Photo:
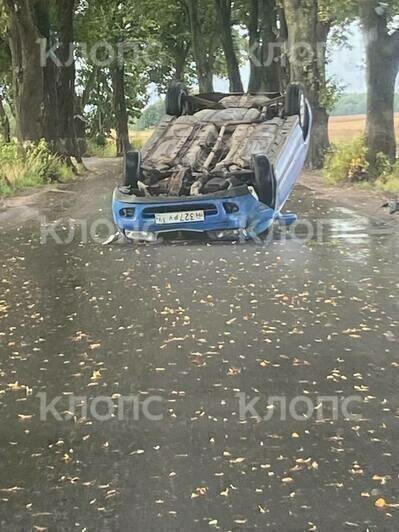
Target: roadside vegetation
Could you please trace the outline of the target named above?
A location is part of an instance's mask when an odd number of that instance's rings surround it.
[[[399,161],[392,163],[382,152],[378,156],[374,173],[374,179],[370,179],[370,167],[368,159],[367,147],[364,136],[359,136],[349,141],[334,143],[326,157],[323,172],[326,181],[331,184],[350,184],[394,194],[399,193]]]
[[[67,166],[61,158],[51,152],[46,142],[42,140],[38,144],[29,146],[23,151],[17,142],[13,141],[8,143],[0,143],[0,196],[7,196],[12,195],[19,190],[28,187],[35,187],[53,182],[65,182],[71,180],[74,175],[72,168]]]

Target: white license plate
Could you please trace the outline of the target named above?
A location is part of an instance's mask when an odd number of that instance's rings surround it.
[[[174,212],[169,213],[155,214],[155,224],[165,224],[188,223],[193,222],[204,221],[205,219],[204,211],[200,210],[196,211]]]

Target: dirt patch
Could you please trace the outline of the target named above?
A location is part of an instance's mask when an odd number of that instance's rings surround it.
[[[19,192],[14,197],[0,199],[0,226],[15,226],[30,221],[38,220],[42,214],[56,204],[62,204],[80,194],[80,187],[91,180],[98,179],[100,175],[114,168],[120,164],[119,159],[110,159],[91,158],[83,160],[88,172],[78,177],[72,182],[65,184],[46,185],[37,189],[29,189]],[[88,194],[86,189],[84,194]]]

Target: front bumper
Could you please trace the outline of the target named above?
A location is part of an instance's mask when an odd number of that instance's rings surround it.
[[[119,190],[115,189],[112,208],[114,220],[119,230],[130,239],[146,240],[145,236],[150,235],[150,241],[158,235],[170,232],[183,232],[220,233],[232,231],[239,231],[250,238],[264,232],[272,225],[277,212],[258,201],[245,186],[233,193],[206,195],[194,198],[141,198],[121,194]],[[160,224],[155,223],[155,213],[190,211],[197,211],[204,210],[205,220],[199,221],[182,223]]]

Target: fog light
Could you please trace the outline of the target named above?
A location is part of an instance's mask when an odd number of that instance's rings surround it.
[[[226,213],[231,214],[235,213],[239,211],[239,206],[233,203],[224,203],[224,208],[226,212]]]
[[[120,215],[125,218],[133,218],[135,213],[135,209],[133,208],[124,208],[120,210]]]
[[[155,233],[139,231],[132,231],[126,230],[125,233],[126,238],[130,240],[140,240],[144,241],[153,242],[157,241],[157,234]]]

